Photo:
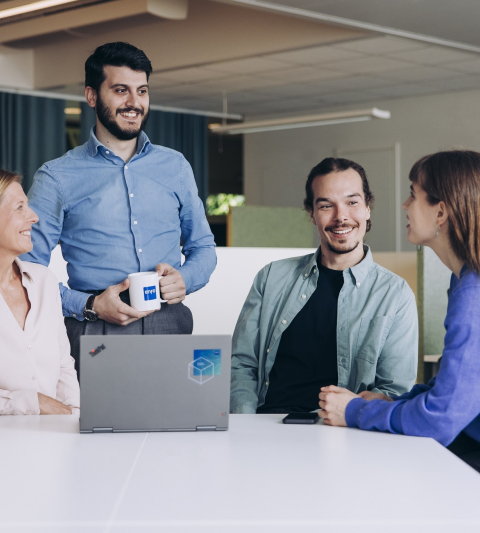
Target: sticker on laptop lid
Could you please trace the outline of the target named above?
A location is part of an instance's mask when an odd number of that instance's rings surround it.
[[[189,373],[188,374],[189,379],[198,383],[202,384],[212,379],[216,375],[221,375],[221,349],[204,349],[202,350],[194,350],[194,354],[193,361],[188,366]]]

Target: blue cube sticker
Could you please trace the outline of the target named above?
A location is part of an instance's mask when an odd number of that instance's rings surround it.
[[[143,292],[144,290],[144,300],[146,301],[151,300],[155,300],[156,298],[156,288],[155,286],[151,286],[149,287],[144,287]]]
[[[206,374],[215,375],[221,375],[221,349],[208,349],[206,350],[194,350],[194,358],[193,369],[194,375]]]

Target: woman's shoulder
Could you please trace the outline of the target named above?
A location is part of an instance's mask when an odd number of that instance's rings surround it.
[[[26,274],[31,277],[34,282],[58,284],[58,280],[54,274],[49,268],[37,263],[23,261],[17,258],[16,261],[22,273],[22,274]]]

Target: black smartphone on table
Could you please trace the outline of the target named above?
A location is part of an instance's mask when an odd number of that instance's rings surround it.
[[[315,424],[319,419],[318,412],[307,412],[303,413],[301,412],[299,413],[291,413],[286,416],[283,420],[283,424]]]

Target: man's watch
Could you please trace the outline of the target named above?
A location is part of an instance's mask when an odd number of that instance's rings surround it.
[[[98,314],[94,311],[93,304],[94,303],[95,295],[90,295],[87,300],[83,312],[83,317],[88,321],[95,322],[98,318]]]

